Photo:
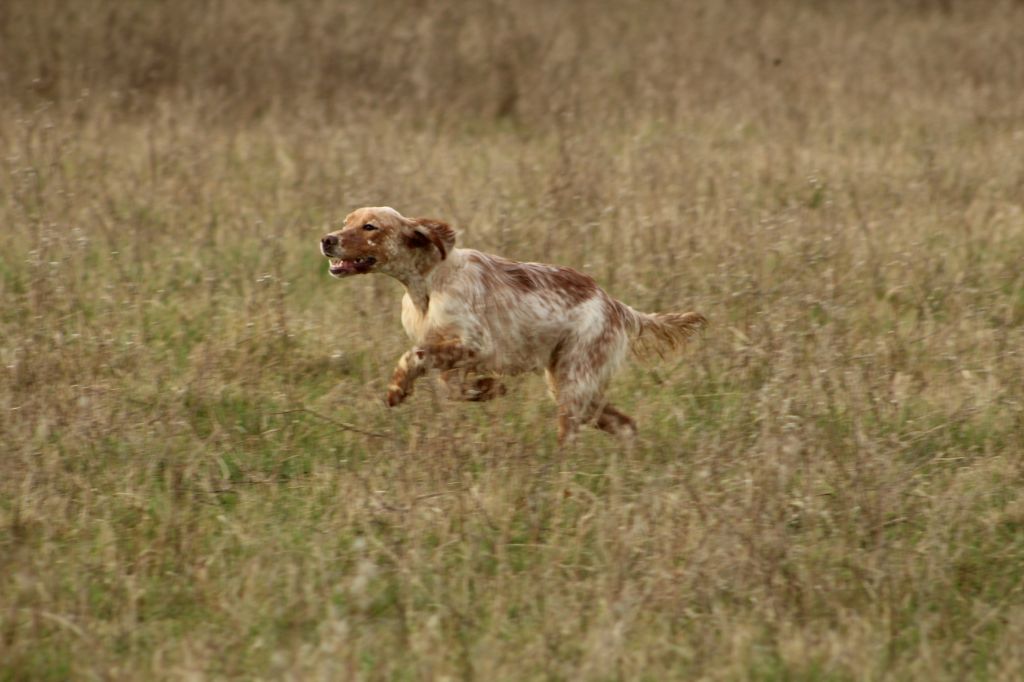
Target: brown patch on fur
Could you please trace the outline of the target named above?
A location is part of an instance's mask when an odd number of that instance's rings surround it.
[[[441,256],[441,260],[445,260],[450,249],[454,247],[456,239],[454,230],[446,223],[438,220],[423,218],[419,218],[412,221],[414,225],[423,230],[423,233],[417,228],[417,234],[424,234],[429,240],[438,250]]]
[[[348,257],[352,258],[370,256],[377,256],[377,250],[374,246],[368,242],[365,232],[361,232],[349,230],[344,230],[339,235],[339,243],[343,253]]]
[[[495,259],[495,265],[506,283],[512,288],[525,293],[535,291],[540,288],[538,284],[524,264],[500,259]]]
[[[417,230],[403,237],[404,243],[410,248],[429,248],[435,244],[435,240],[431,240],[429,236],[423,232]],[[442,261],[446,255],[442,247],[438,247],[442,254]]]
[[[534,263],[521,263],[498,257],[491,257],[490,262],[495,268],[502,283],[515,290],[525,293],[541,291],[558,295],[573,305],[581,303],[593,297],[599,289],[596,283],[592,278],[569,267],[553,266]],[[484,277],[491,277],[488,272]]]
[[[605,361],[608,349],[614,337],[620,333],[625,325],[625,319],[620,305],[615,301],[602,293],[604,297],[604,309],[607,316],[607,323],[603,328],[599,337],[587,347],[587,357],[592,366],[598,366]]]
[[[430,369],[452,369],[461,364],[467,363],[475,357],[476,351],[464,346],[457,340],[453,340],[417,349],[417,353],[424,353],[420,357],[428,362]]]
[[[596,282],[590,277],[571,268],[565,267],[558,267],[549,279],[559,292],[574,303],[580,303],[593,297],[599,289]]]

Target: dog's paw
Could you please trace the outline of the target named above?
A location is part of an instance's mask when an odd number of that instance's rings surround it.
[[[402,403],[406,399],[408,394],[399,387],[397,386],[391,386],[388,390],[385,400],[388,407],[392,408]]]
[[[471,388],[467,390],[465,394],[467,400],[478,402],[488,401],[502,396],[506,394],[507,390],[504,384],[492,377],[485,377],[475,381]]]

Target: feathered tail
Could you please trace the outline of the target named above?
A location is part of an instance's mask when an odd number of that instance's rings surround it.
[[[677,348],[685,344],[687,340],[707,326],[708,320],[701,314],[696,312],[676,313],[644,313],[630,309],[634,315],[635,331],[631,348],[634,354],[644,357],[655,353],[662,356],[663,351]]]

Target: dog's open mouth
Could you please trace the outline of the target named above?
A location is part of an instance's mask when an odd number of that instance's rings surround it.
[[[353,259],[331,258],[329,268],[330,274],[339,277],[356,274],[362,274],[368,272],[376,262],[375,258],[371,256],[366,256]]]

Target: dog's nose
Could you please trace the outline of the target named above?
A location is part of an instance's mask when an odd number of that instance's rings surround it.
[[[332,248],[338,244],[338,237],[335,235],[328,235],[322,238],[321,243],[322,249],[326,250]]]

